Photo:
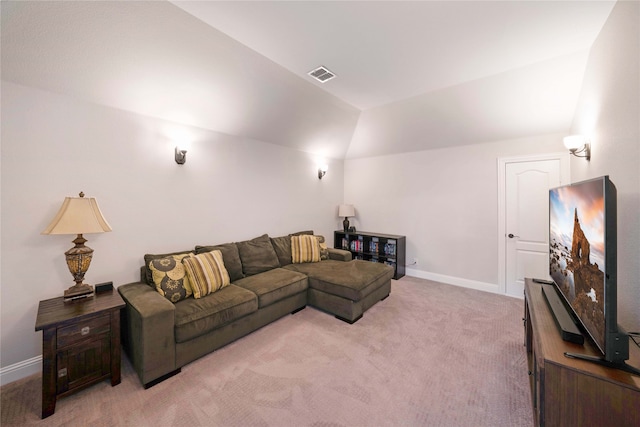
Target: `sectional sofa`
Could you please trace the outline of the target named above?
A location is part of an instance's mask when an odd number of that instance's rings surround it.
[[[308,304],[349,323],[359,320],[367,309],[390,294],[393,269],[383,264],[351,259],[350,252],[326,247],[323,236],[314,236],[311,230],[274,238],[265,235],[246,241],[214,245],[197,246],[193,249],[163,254],[146,254],[140,281],[119,286],[118,290],[126,303],[122,321],[123,346],[145,389],[179,372],[181,367],[290,313],[294,314]]]

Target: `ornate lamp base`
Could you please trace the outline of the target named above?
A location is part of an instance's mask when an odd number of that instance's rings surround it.
[[[83,238],[82,234],[78,234],[77,238],[72,242],[76,245],[65,253],[66,260],[69,270],[74,277],[76,284],[65,290],[64,297],[66,301],[78,298],[92,296],[94,292],[93,286],[83,283],[84,276],[90,265],[94,250],[84,245],[87,240]]]

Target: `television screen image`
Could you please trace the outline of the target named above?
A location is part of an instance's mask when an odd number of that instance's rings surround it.
[[[549,227],[550,274],[560,291],[601,351],[605,352],[605,277],[607,270],[605,251],[606,245],[605,202],[605,184],[602,178],[573,185],[550,190]]]

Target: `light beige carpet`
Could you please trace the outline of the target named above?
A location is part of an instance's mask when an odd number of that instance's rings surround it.
[[[182,373],[147,390],[143,389],[128,361],[124,356],[122,383],[114,388],[106,381],[58,401],[55,415],[40,421],[41,376],[37,375],[6,385],[1,390],[1,426],[49,425],[54,426],[445,426],[529,426],[533,424],[522,327],[523,300],[407,277],[393,283],[390,297],[371,308],[358,323],[350,325],[310,307],[294,315],[285,317],[183,368]]]

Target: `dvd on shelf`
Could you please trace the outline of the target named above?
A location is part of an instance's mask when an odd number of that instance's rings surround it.
[[[350,250],[353,252],[363,252],[364,250],[364,244],[363,240],[360,235],[358,239],[359,240],[354,240],[350,242]]]
[[[396,254],[396,241],[391,239],[387,241],[387,242],[384,246],[384,254],[388,256],[395,256]]]

